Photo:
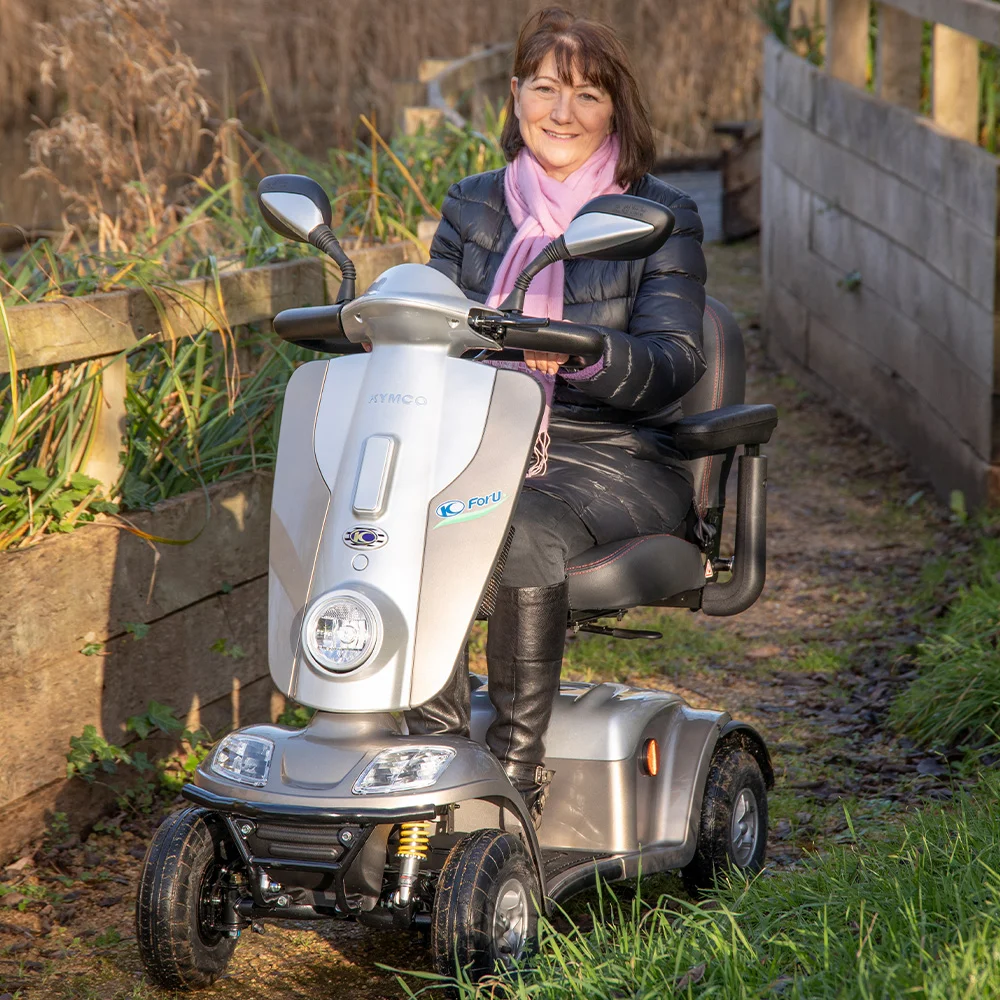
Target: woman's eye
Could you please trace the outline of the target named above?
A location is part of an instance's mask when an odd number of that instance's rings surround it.
[[[597,102],[599,99],[596,94],[588,93],[583,93],[579,95],[582,100],[593,102]]]

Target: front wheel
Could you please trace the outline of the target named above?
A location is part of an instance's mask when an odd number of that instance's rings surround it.
[[[540,888],[534,867],[519,838],[499,830],[487,829],[468,834],[451,849],[440,875],[433,916],[431,943],[436,968],[441,975],[452,976],[461,968],[475,981],[500,969],[509,969],[528,952],[536,935]]]
[[[147,851],[140,880],[136,909],[136,935],[142,963],[149,978],[158,985],[168,989],[187,990],[209,986],[227,968],[237,941],[216,928],[221,921],[222,901],[229,876],[226,855],[228,846],[209,824],[206,812],[199,808],[187,808],[168,817],[157,830]]]
[[[694,859],[681,872],[686,889],[693,894],[712,887],[723,872],[730,872],[753,875],[759,872],[763,866],[767,846],[768,812],[766,785],[759,763],[752,754],[739,743],[726,741],[717,746],[712,759],[703,799],[697,848]]]

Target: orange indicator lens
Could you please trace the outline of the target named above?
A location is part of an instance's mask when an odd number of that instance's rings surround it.
[[[644,742],[641,763],[642,769],[644,773],[650,776],[657,776],[659,769],[659,748],[656,739],[649,739]]]

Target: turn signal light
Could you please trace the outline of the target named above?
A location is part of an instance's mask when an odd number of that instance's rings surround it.
[[[654,739],[647,739],[643,745],[641,760],[641,769],[646,775],[655,776],[658,774],[660,760],[658,742]]]

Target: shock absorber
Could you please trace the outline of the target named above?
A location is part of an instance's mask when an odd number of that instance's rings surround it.
[[[396,855],[399,860],[399,883],[393,901],[397,907],[407,907],[411,901],[413,888],[416,883],[421,861],[427,860],[429,848],[429,840],[434,831],[434,823],[430,820],[401,823],[399,844]]]

